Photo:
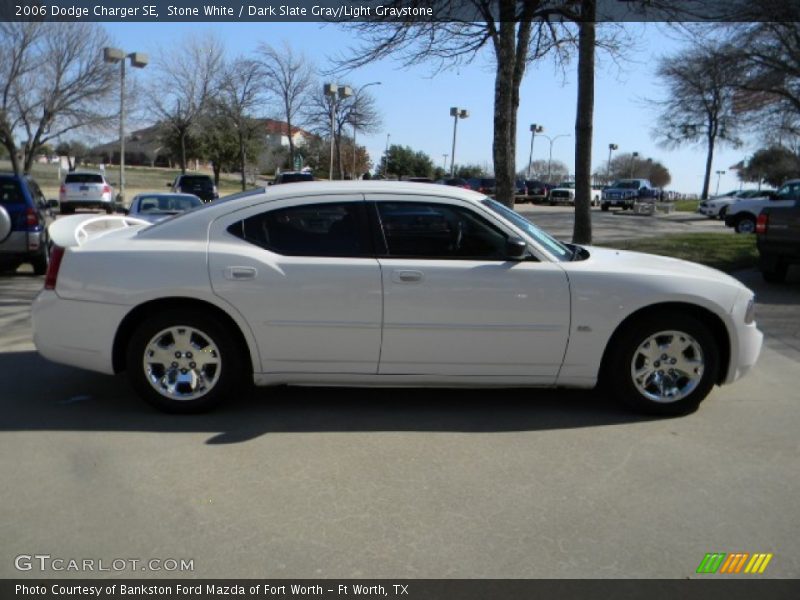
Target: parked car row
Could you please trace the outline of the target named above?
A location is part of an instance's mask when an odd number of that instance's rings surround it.
[[[716,196],[701,202],[698,207],[697,212],[713,219],[718,218],[724,220],[729,206],[742,200],[765,197],[769,197],[769,195],[774,193],[774,190],[765,189],[763,190],[735,190],[722,195]]]
[[[741,200],[728,206],[724,217],[725,225],[734,228],[737,233],[752,233],[756,231],[757,220],[762,210],[767,207],[791,206],[796,200],[800,200],[800,179],[786,181],[776,192],[770,192],[765,196]]]

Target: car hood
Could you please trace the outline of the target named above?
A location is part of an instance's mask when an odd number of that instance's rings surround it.
[[[599,269],[607,269],[611,271],[645,275],[668,276],[697,279],[722,283],[744,289],[748,289],[736,279],[721,271],[689,261],[668,257],[638,252],[596,247],[586,247],[590,254],[590,258],[585,262]]]

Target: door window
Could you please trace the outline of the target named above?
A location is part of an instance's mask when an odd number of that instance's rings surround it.
[[[230,233],[246,241],[279,254],[288,256],[351,257],[367,256],[371,254],[371,248],[367,241],[363,203],[359,202],[346,202],[344,203],[325,203],[296,206],[258,214],[238,222],[228,227]]]

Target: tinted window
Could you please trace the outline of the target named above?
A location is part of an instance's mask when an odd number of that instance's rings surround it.
[[[140,197],[138,208],[141,213],[174,213],[186,211],[198,206],[202,206],[202,201],[197,197],[188,195],[178,196],[156,195]]]
[[[18,180],[10,179],[0,178],[0,204],[6,206],[14,204],[21,204],[25,202],[25,199],[21,191]]]
[[[227,231],[246,241],[283,255],[296,256],[363,256],[371,254],[366,240],[363,213],[363,203],[358,202],[305,205],[281,209],[253,216],[230,226]]]
[[[313,175],[310,173],[285,173],[279,175],[276,183],[286,183],[306,181],[313,181]]]
[[[182,176],[180,180],[179,185],[184,186],[196,186],[196,185],[209,187],[213,186],[211,178],[207,176]]]
[[[382,202],[377,205],[389,256],[400,256],[426,258],[449,258],[503,260],[507,257],[506,251],[507,239],[505,235],[472,211],[449,205],[400,202],[396,203]]]
[[[98,174],[84,173],[72,173],[65,176],[65,184],[73,183],[82,184],[100,184],[104,183],[102,175]]]

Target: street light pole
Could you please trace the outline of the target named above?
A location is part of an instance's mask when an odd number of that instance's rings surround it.
[[[607,171],[606,184],[611,184],[610,177],[611,161],[612,151],[616,150],[618,149],[618,145],[614,143],[611,143],[608,145],[609,151],[607,166]]]
[[[634,163],[635,159],[639,156],[639,152],[634,152],[631,154],[630,167],[630,173],[629,178],[633,179],[634,167]]]
[[[526,179],[530,179],[531,177],[532,156],[534,145],[534,141],[536,133],[543,133],[543,126],[534,123],[530,125],[531,136],[531,140],[529,158],[529,162],[527,171],[527,175]]]
[[[442,154],[443,158],[443,169],[446,170],[447,164],[447,157],[450,155],[446,153],[444,153]]]
[[[718,177],[718,181],[717,182],[715,195],[719,195],[719,188],[721,176],[727,172],[724,170],[717,170],[716,173]]]
[[[539,134],[543,137],[549,141],[549,151],[548,166],[547,183],[551,183],[550,179],[551,177],[552,152],[554,143],[557,139],[565,137],[570,137],[570,134],[560,134],[553,137],[543,134]]]
[[[464,119],[469,116],[468,110],[457,108],[459,107],[450,107],[450,116],[454,117],[454,123],[453,138],[451,156],[451,171],[450,176],[454,178],[455,157],[456,139],[458,118]]]
[[[353,120],[353,161],[352,176],[354,180],[356,177],[356,153],[357,147],[356,143],[357,121],[357,115]],[[374,81],[361,86],[354,94],[354,108],[357,112],[358,106],[358,98],[360,93],[366,88],[373,85],[380,85],[383,83],[379,81]]]
[[[337,84],[327,83],[323,85],[323,93],[330,98],[331,108],[331,137],[330,152],[329,175],[329,180],[333,180],[333,162],[335,134],[335,119],[337,104],[337,99],[344,99],[353,95],[351,87]]]
[[[104,61],[110,63],[120,62],[120,113],[119,132],[120,140],[119,187],[118,197],[120,202],[124,204],[125,196],[125,138],[124,131],[125,109],[125,61],[129,58],[133,67],[139,68],[143,68],[148,64],[149,60],[146,54],[135,52],[127,54],[119,48],[107,47],[103,48]]]

